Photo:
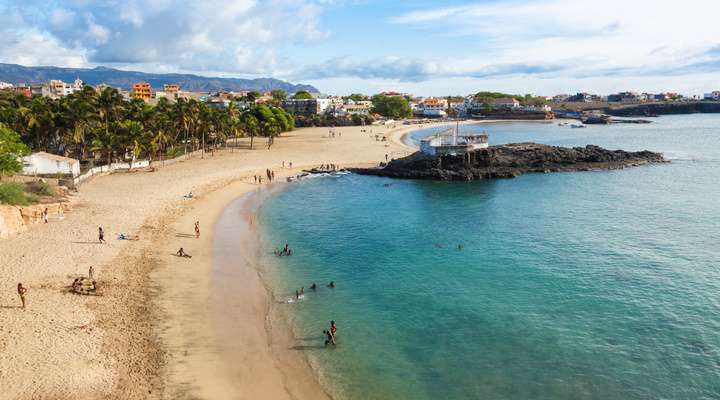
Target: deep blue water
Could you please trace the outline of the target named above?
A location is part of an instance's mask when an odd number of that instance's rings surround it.
[[[293,257],[265,256],[266,271],[274,290],[283,298],[291,298],[296,288],[305,286],[306,298],[298,304],[289,304],[298,341],[295,350],[306,352],[332,392],[342,399],[720,399],[720,115],[663,116],[650,125],[617,125],[572,129],[555,124],[507,123],[462,128],[488,131],[491,143],[530,141],[567,146],[595,144],[610,148],[663,151],[672,163],[605,172],[531,174],[508,180],[445,183],[397,180],[352,175],[308,180],[293,184],[269,199],[261,210],[262,240],[268,252],[286,242],[296,251]],[[333,318],[339,325],[338,348],[323,348],[322,332]],[[315,294],[307,288],[315,281],[322,288]],[[338,287],[332,291],[324,286],[333,279]]]

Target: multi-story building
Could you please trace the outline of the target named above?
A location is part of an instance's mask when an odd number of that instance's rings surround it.
[[[169,93],[176,93],[180,91],[180,86],[176,84],[165,84],[164,87],[164,92]]]
[[[449,107],[446,99],[438,99],[433,97],[429,97],[424,99],[416,105],[414,109],[414,113],[427,117],[445,117],[447,114],[445,110]]]
[[[25,84],[14,87],[13,90],[16,94],[24,96],[27,98],[31,98],[32,97],[32,93],[30,87],[26,86],[24,85]]]
[[[307,116],[321,114],[327,111],[330,107],[331,103],[329,99],[289,99],[282,102],[282,108],[291,114]]]
[[[14,86],[14,85],[9,83],[0,81],[0,90],[12,89]]]
[[[152,89],[150,84],[145,82],[141,82],[139,83],[135,83],[132,88],[132,98],[140,99],[145,101],[149,101],[152,97]]]

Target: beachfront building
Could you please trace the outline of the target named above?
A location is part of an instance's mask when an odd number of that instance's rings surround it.
[[[435,118],[441,118],[447,116],[446,109],[448,108],[448,104],[447,100],[443,99],[438,99],[433,97],[429,97],[422,100],[416,107],[416,113],[424,117]]]
[[[560,103],[565,102],[569,100],[571,96],[568,94],[560,94],[552,97],[552,101],[558,103]]]
[[[488,148],[488,135],[484,133],[477,135],[459,135],[459,125],[458,127],[449,129],[436,133],[421,140],[420,147],[421,152],[427,155],[432,156],[463,155],[474,152],[481,149]]]
[[[330,108],[332,103],[329,99],[321,99],[287,99],[282,102],[282,108],[289,113],[296,115],[309,116],[325,113]]]
[[[703,99],[706,100],[716,101],[720,101],[720,91],[712,91],[714,92],[706,93],[704,94]]]
[[[28,175],[46,175],[69,174],[75,177],[80,174],[80,162],[75,159],[56,155],[44,152],[37,152],[23,158],[23,174]]]
[[[132,98],[139,99],[148,102],[152,97],[152,89],[150,84],[145,82],[140,82],[134,84],[132,88]]]
[[[13,89],[14,85],[10,83],[0,81],[0,90],[4,90]]]

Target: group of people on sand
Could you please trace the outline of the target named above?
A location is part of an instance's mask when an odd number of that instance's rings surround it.
[[[335,129],[330,129],[328,135],[329,138],[341,137],[342,133],[341,131],[337,131],[336,133]]]
[[[265,178],[268,183],[272,183],[275,179],[275,171],[268,169],[266,169],[266,171]],[[254,183],[257,184],[262,184],[263,182],[263,176],[261,175],[254,175]]]
[[[176,256],[186,258],[192,258],[192,256],[186,252],[185,251],[183,247],[180,247],[178,251],[175,254]],[[200,228],[199,221],[195,221],[194,226],[195,238],[198,239],[200,238]]]
[[[282,168],[285,168],[286,167],[286,163],[283,159],[282,164]],[[289,161],[288,164],[288,168],[292,168],[292,161]]]
[[[338,165],[336,164],[330,163],[328,164],[321,164],[318,169],[318,170],[323,171],[336,171],[340,169]]]
[[[293,249],[289,248],[289,244],[286,243],[283,249],[281,250],[280,251],[277,247],[274,251],[274,254],[279,257],[286,256],[291,256],[292,254],[292,250]]]

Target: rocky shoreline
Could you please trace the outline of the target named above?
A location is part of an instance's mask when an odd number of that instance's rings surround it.
[[[593,145],[569,148],[532,143],[515,143],[495,146],[464,155],[436,157],[417,152],[407,157],[395,160],[384,166],[377,168],[355,168],[350,171],[360,174],[406,179],[441,180],[445,181],[460,180],[464,181],[497,178],[512,178],[529,172],[562,172],[619,169],[653,163],[667,162],[662,154],[648,151],[630,152],[619,150],[609,150]]]

